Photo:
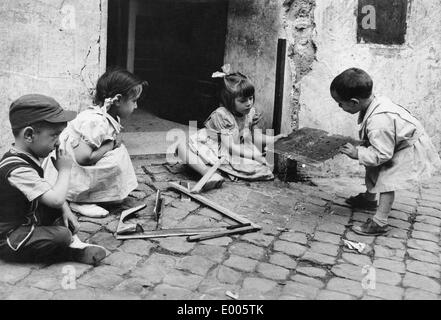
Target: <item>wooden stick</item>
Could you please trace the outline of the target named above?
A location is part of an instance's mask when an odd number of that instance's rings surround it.
[[[277,51],[276,66],[276,72],[275,76],[276,80],[275,85],[275,93],[273,115],[273,123],[274,135],[280,134],[282,122],[283,105],[284,85],[285,70],[286,50],[286,39],[278,39]],[[274,172],[278,174],[279,168],[279,158],[276,153],[274,156]]]
[[[210,207],[224,215],[242,224],[248,224],[248,223],[252,226],[257,229],[261,229],[260,225],[255,224],[251,221],[214,202],[200,195],[193,194],[185,188],[174,182],[170,182],[169,185],[173,188],[181,192],[186,194],[192,198]]]
[[[158,238],[163,237],[184,236],[195,235],[203,233],[209,233],[225,231],[228,229],[225,227],[218,227],[216,228],[187,228],[169,229],[150,231],[145,232],[140,234],[126,235],[116,235],[116,239],[120,240],[133,239]]]
[[[211,167],[191,190],[192,193],[199,193],[205,185],[207,182],[213,175],[217,170],[222,163],[223,159],[224,158],[221,158]]]
[[[230,230],[215,232],[204,234],[200,234],[192,236],[187,237],[187,241],[191,242],[200,241],[216,238],[225,236],[229,235],[240,234],[251,232],[259,230],[259,229],[252,226],[244,226],[246,227],[241,227]]]

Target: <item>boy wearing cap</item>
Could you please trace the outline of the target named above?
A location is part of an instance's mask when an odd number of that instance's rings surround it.
[[[9,116],[15,142],[10,150],[0,159],[0,257],[7,260],[27,262],[66,260],[72,260],[89,264],[95,264],[104,258],[106,254],[105,249],[101,247],[82,243],[75,234],[78,230],[79,225],[75,216],[70,210],[66,200],[72,160],[64,150],[58,148],[59,144],[59,136],[69,121],[75,118],[76,113],[64,110],[53,98],[36,94],[21,96],[10,105]],[[52,160],[58,171],[58,178],[53,186],[44,179],[44,173],[40,162],[56,149],[57,158]]]

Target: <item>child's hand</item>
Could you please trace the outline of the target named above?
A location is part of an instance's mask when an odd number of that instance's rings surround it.
[[[262,155],[257,155],[259,156],[254,156],[254,160],[264,165],[268,165],[268,162],[267,162],[265,157]]]
[[[349,143],[347,143],[339,149],[340,152],[347,155],[349,157],[353,159],[358,159],[358,150],[356,147]]]
[[[51,159],[57,171],[70,170],[72,166],[72,162],[73,162],[72,158],[64,149],[57,147],[56,150],[56,160],[52,157]]]
[[[283,138],[287,138],[288,136],[288,134],[280,134],[275,136],[274,137],[274,143]]]
[[[64,207],[62,218],[63,218],[63,222],[66,227],[69,228],[69,225],[73,228],[72,233],[75,234],[79,231],[80,225],[77,218],[72,212],[68,206],[67,205],[65,209]]]
[[[122,142],[122,136],[121,134],[117,134],[115,140],[114,139],[114,144],[113,149],[115,149],[121,146]]]

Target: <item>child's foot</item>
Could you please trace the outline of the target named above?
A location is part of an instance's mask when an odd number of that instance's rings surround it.
[[[354,208],[365,209],[370,210],[374,210],[378,207],[377,202],[376,200],[367,200],[363,193],[361,193],[356,196],[352,196],[345,200],[346,203],[350,205]]]
[[[94,204],[80,204],[71,202],[70,205],[71,210],[80,214],[84,216],[95,218],[101,218],[106,216],[110,213],[107,210]]]
[[[224,181],[224,178],[220,175],[218,173],[214,173],[212,177],[208,180],[202,189],[203,191],[207,191],[216,188],[220,188]]]
[[[354,232],[360,235],[372,236],[376,236],[384,234],[388,232],[389,228],[387,224],[383,226],[381,226],[378,224],[373,220],[369,218],[365,223],[360,226],[354,226],[352,229]]]
[[[73,261],[93,265],[97,265],[100,261],[106,257],[106,251],[103,247],[96,245],[88,244],[83,242],[79,239],[77,235],[72,235],[72,242],[69,247],[70,251],[70,259]]]

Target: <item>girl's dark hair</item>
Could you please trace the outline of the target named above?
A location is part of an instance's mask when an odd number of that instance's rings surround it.
[[[147,81],[144,81],[125,69],[118,67],[113,68],[109,69],[99,78],[97,82],[96,89],[94,97],[94,103],[97,105],[103,104],[106,98],[114,97],[116,94],[120,94],[124,97],[129,97],[136,94],[135,88],[139,85],[145,87],[148,85]]]
[[[330,87],[330,91],[336,92],[340,98],[344,101],[348,101],[353,98],[360,99],[364,99],[368,98],[372,95],[373,82],[370,76],[364,70],[356,68],[351,68],[346,70],[337,76],[332,82]]]
[[[238,97],[248,97],[252,96],[254,101],[255,95],[255,90],[254,86],[248,78],[244,75],[238,72],[229,74],[222,78],[222,83],[219,95],[220,104],[226,108],[231,112],[235,113],[235,104],[234,100]]]

